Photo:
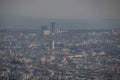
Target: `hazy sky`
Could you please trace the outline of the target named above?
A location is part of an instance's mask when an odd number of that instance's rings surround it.
[[[113,18],[120,18],[120,0],[0,0],[0,17],[3,16],[8,16],[6,17],[12,16],[12,17],[16,16],[20,16],[36,18],[42,17],[43,18],[64,18],[81,19],[90,19]]]

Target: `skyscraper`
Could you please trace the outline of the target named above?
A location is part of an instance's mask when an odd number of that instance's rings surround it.
[[[51,25],[51,32],[50,30],[51,36],[50,34],[51,38],[50,45],[50,50],[51,52],[49,53],[53,53],[52,52],[55,48],[55,35],[56,31],[55,22],[52,22]]]
[[[51,33],[54,34],[55,34],[56,31],[55,22],[52,22],[51,25]]]

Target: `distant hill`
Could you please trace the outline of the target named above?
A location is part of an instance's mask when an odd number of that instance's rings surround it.
[[[47,25],[45,26],[50,26],[51,21],[52,22],[56,22],[56,26],[57,26],[62,29],[105,29],[116,28],[120,28],[120,19],[99,19],[101,20],[97,19],[99,20],[95,19],[88,20],[78,19],[54,19],[40,18],[36,18],[20,17],[19,18],[17,17],[15,18],[0,18],[0,26],[10,26],[7,28],[12,29],[40,29],[40,26]]]

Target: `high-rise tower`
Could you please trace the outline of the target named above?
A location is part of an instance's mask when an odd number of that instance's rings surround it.
[[[54,35],[56,31],[55,22],[52,22],[51,25],[51,33],[54,33]]]
[[[51,28],[50,33],[51,33],[50,36],[51,36],[50,47],[51,52],[49,53],[53,53],[52,52],[55,48],[55,35],[56,31],[55,22],[53,22],[52,21],[51,26],[50,30]]]

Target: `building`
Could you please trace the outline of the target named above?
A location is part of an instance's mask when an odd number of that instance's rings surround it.
[[[49,31],[47,26],[41,26],[41,31],[42,35],[49,35],[50,33],[50,29]]]
[[[55,48],[55,40],[56,28],[55,24],[57,23],[53,22],[51,24],[51,33],[50,37],[51,35],[50,44],[50,53],[52,53],[52,52]]]
[[[54,34],[55,34],[56,30],[55,24],[57,23],[53,22],[51,24],[51,33]]]
[[[48,27],[46,26],[41,26],[41,31],[48,30]]]

